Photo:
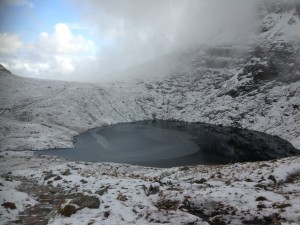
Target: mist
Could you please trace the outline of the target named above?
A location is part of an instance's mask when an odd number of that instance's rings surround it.
[[[105,74],[113,74],[118,72],[161,57],[182,50],[195,47],[202,44],[217,45],[230,43],[242,42],[254,35],[258,22],[257,9],[257,1],[241,0],[228,0],[224,1],[216,0],[190,0],[186,1],[176,0],[155,0],[151,1],[129,0],[104,1],[88,0],[82,5],[82,1],[77,1],[76,5],[80,6],[80,13],[85,24],[94,28],[93,32],[100,39],[110,44],[102,46],[96,58],[97,65],[93,68],[95,72],[91,72],[91,78],[105,78]]]

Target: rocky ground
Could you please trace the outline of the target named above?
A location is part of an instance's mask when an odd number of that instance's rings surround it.
[[[287,158],[274,161],[225,165],[180,167],[167,169],[151,168],[120,164],[106,163],[82,163],[70,162],[57,158],[35,156],[30,152],[9,152],[1,154],[1,194],[0,202],[2,206],[1,211],[1,224],[129,224],[290,224],[299,224],[300,218],[300,157]],[[3,207],[7,201],[17,208]],[[83,196],[92,196],[85,200]],[[22,194],[23,198],[18,197]]]

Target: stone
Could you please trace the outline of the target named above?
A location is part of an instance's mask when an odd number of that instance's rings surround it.
[[[6,202],[1,205],[6,208],[14,210],[12,209],[16,209],[16,207],[15,203],[10,202]]]
[[[62,173],[63,176],[67,176],[71,175],[70,169],[68,169]]]
[[[59,207],[59,208],[58,212],[63,215],[67,217],[70,217],[71,215],[76,213],[76,209],[75,206],[71,205],[66,205],[63,207]]]
[[[95,196],[90,196],[86,195],[84,196],[78,197],[72,200],[71,200],[70,204],[75,204],[79,206],[81,208],[85,208],[85,207],[93,209],[98,208],[99,208],[100,204],[100,200]]]

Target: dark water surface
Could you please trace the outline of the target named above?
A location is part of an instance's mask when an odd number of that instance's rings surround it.
[[[299,155],[299,151],[293,147],[290,143],[277,137],[258,132],[241,129],[211,125],[202,123],[193,123],[166,121],[144,121],[138,122],[119,124],[90,130],[77,136],[77,141],[74,149],[55,149],[38,151],[36,154],[42,154],[58,156],[74,161],[101,162],[112,162],[136,164],[145,166],[166,167],[203,164],[223,164],[230,163],[268,160],[286,157],[288,156]]]

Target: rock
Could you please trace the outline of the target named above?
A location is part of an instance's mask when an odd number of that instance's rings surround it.
[[[84,195],[86,196],[83,196],[76,198],[72,200],[71,200],[70,204],[75,204],[82,208],[86,208],[85,207],[93,209],[95,208],[99,208],[100,204],[100,203],[99,199],[95,196],[90,196]]]
[[[266,208],[266,205],[260,202],[257,206],[258,209],[261,209]]]
[[[79,181],[84,184],[89,182],[85,181],[87,180],[82,179]]]
[[[123,201],[123,202],[128,200],[128,198],[124,195],[121,193],[120,193],[117,198],[119,201]]]
[[[148,189],[148,195],[154,195],[158,193],[159,191],[159,186],[154,186],[154,188],[151,184],[150,187]]]
[[[265,197],[261,196],[260,196],[256,198],[256,201],[267,201],[267,199]]]
[[[8,208],[14,210],[12,209],[16,209],[15,203],[10,202],[6,202],[2,204],[3,207]]]
[[[104,217],[107,218],[109,217],[110,213],[109,211],[105,211],[104,213]]]
[[[275,183],[276,185],[277,181],[274,175],[271,175],[267,178],[271,180]]]
[[[44,179],[45,180],[47,180],[51,178],[56,176],[56,175],[52,173],[52,171],[48,172],[46,172]]]
[[[54,179],[54,181],[61,180],[62,178],[60,176],[56,176]]]
[[[277,208],[282,209],[287,207],[291,207],[291,204],[288,203],[276,204],[277,203],[273,204],[273,208]]]
[[[105,194],[106,192],[107,194],[107,192],[110,187],[109,184],[108,186],[101,188],[95,192],[97,194],[101,196]]]
[[[8,181],[12,182],[13,181],[11,175],[9,174],[7,174],[4,179],[6,180],[4,181]]]
[[[70,217],[71,215],[76,213],[76,209],[75,206],[71,205],[66,205],[63,207],[60,206],[58,212],[63,215],[67,217]]]
[[[49,192],[53,195],[57,193],[60,193],[62,191],[57,187],[53,187],[49,189]]]
[[[71,175],[70,169],[68,169],[62,173],[62,175],[67,176]]]
[[[196,180],[195,183],[200,184],[206,183],[208,181],[204,178],[199,179],[201,180]]]
[[[169,210],[176,210],[178,208],[179,202],[177,201],[175,201],[167,199],[162,199],[155,205],[158,209]]]

